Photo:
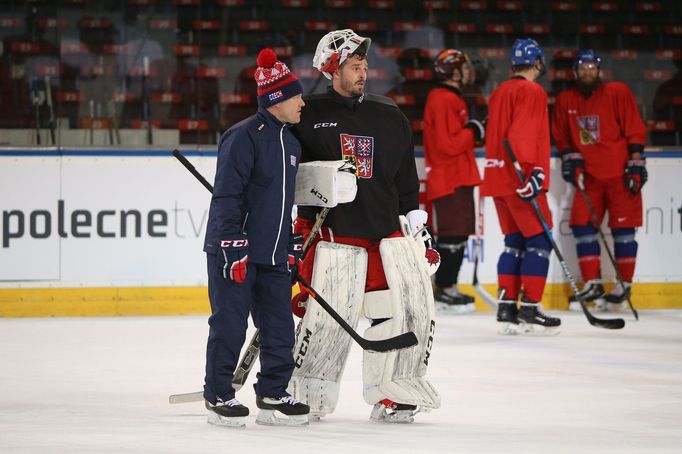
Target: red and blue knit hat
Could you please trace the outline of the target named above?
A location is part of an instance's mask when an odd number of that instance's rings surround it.
[[[255,72],[254,77],[257,83],[258,106],[266,108],[303,93],[302,85],[296,77],[283,62],[277,60],[277,56],[272,49],[266,48],[261,51],[257,58],[258,67]]]

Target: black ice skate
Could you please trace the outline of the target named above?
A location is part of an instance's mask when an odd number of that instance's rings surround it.
[[[594,280],[590,280],[585,283],[582,290],[579,295],[585,303],[592,303],[597,310],[601,310],[605,309],[605,305],[604,296],[605,292],[601,280],[598,279]],[[574,295],[569,296],[569,311],[582,311],[580,304]]]
[[[309,422],[308,417],[310,410],[309,406],[297,400],[291,396],[285,396],[281,398],[270,398],[257,396],[256,404],[260,411],[256,420],[256,424],[269,425],[298,426],[308,425]]]
[[[626,282],[624,290],[620,283],[618,283],[611,292],[605,295],[604,299],[606,303],[606,310],[618,312],[624,310],[627,303],[627,299],[631,296],[631,283]]]
[[[404,404],[396,403],[388,399],[385,399],[374,405],[370,415],[370,420],[377,422],[396,423],[412,423],[414,420],[414,415],[419,412],[419,408],[415,405]]]
[[[520,329],[523,333],[551,335],[558,334],[561,321],[559,318],[553,317],[543,313],[539,304],[532,302],[522,302],[521,306],[518,312],[518,318]]]
[[[218,399],[215,405],[205,400],[205,405],[208,412],[208,423],[221,426],[240,428],[244,428],[246,418],[249,414],[249,409],[243,405],[235,398],[225,401]]]
[[[451,313],[457,314],[461,314],[474,312],[475,308],[474,302],[474,298],[461,292],[455,287],[451,289],[443,289],[437,286],[434,292],[434,299],[436,303],[441,303],[438,308]]]
[[[498,300],[497,320],[500,324],[499,334],[510,335],[517,334],[519,322],[517,317],[518,311],[516,301],[508,300]]]

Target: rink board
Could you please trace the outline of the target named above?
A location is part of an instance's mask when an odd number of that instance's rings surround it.
[[[0,316],[113,315],[208,313],[204,255],[201,251],[211,195],[165,149],[27,148],[0,148]],[[636,304],[641,308],[682,307],[682,268],[678,264],[682,248],[682,197],[679,193],[679,177],[682,173],[682,152],[675,151],[662,154],[648,149],[649,181],[644,189],[645,224],[638,232],[639,254],[635,279]],[[568,225],[568,215],[573,194],[561,178],[559,161],[555,157],[552,161],[550,204],[553,213],[554,235],[574,274],[579,276],[574,246]],[[485,206],[485,236],[483,257],[477,275],[491,294],[495,294],[496,264],[503,242],[492,201],[487,198]],[[558,262],[553,254],[544,302],[550,308],[563,309],[569,290]],[[184,152],[199,171],[212,183],[215,170],[216,150],[195,148]],[[462,284],[470,283],[473,265],[470,259],[471,238],[460,277]],[[613,272],[604,252],[602,259],[605,280],[613,282]],[[424,178],[423,159],[418,152],[417,162],[420,178]],[[477,160],[482,164],[481,151]]]

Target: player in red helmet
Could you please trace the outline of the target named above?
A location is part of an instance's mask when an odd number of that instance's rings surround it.
[[[429,92],[424,109],[423,123],[427,198],[432,201],[435,212],[438,250],[441,256],[441,264],[435,276],[434,299],[457,313],[466,313],[474,310],[474,298],[459,291],[457,285],[458,275],[463,261],[467,238],[475,232],[475,214],[473,190],[481,181],[474,156],[474,143],[484,141],[485,129],[482,123],[469,117],[468,109],[462,97],[462,87],[473,82],[475,75],[467,54],[455,49],[444,49],[434,59],[434,69],[441,82]]]

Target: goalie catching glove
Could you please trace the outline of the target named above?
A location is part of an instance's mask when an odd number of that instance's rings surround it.
[[[224,279],[230,279],[239,285],[244,282],[247,274],[248,252],[248,240],[246,235],[242,234],[229,235],[220,241],[221,254],[224,262],[217,260],[222,270]]]

